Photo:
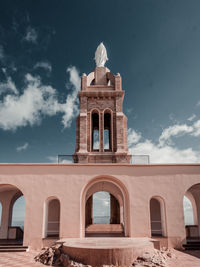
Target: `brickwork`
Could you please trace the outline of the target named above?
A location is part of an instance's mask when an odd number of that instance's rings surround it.
[[[105,67],[96,67],[93,72],[88,75],[83,74],[82,78],[81,89],[79,93],[80,105],[80,115],[77,119],[77,127],[76,150],[74,157],[75,162],[82,163],[84,162],[97,163],[103,162],[108,163],[121,163],[119,162],[130,163],[130,155],[128,154],[127,135],[127,119],[123,112],[122,104],[123,105],[124,92],[122,89],[120,74],[114,75]],[[99,123],[97,131],[99,132],[99,150],[93,150],[92,140],[93,128],[92,113],[97,113],[99,117]],[[109,149],[104,149],[104,113],[110,113],[110,125],[108,130],[109,132]]]

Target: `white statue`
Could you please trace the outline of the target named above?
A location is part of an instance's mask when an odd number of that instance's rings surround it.
[[[96,66],[99,67],[104,67],[105,64],[108,59],[107,56],[107,52],[105,47],[102,41],[97,48],[95,53],[95,57],[94,59],[96,63]]]

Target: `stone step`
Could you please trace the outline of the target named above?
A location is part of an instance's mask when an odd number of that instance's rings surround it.
[[[0,253],[3,252],[27,252],[25,251],[29,248],[27,246],[13,245],[8,246],[10,245],[0,245]]]
[[[119,224],[93,224],[86,227],[86,233],[98,233],[96,232],[101,233],[122,233],[124,232],[123,225]]]
[[[183,246],[185,249],[186,250],[200,250],[200,244],[199,243],[191,242],[190,244],[186,243],[188,244],[183,244]]]

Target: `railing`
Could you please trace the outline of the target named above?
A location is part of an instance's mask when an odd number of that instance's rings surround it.
[[[150,164],[150,159],[149,155],[130,155],[130,164],[139,164],[143,165]],[[73,155],[58,155],[57,160],[58,163],[74,163]],[[110,157],[111,156],[107,155],[105,153],[105,159],[108,156],[109,156],[109,162],[111,161],[111,163],[116,163],[116,160],[115,156]],[[100,163],[98,154],[97,156],[93,155],[93,159],[95,163]],[[95,159],[96,157],[96,161]],[[105,162],[106,164],[106,161]]]

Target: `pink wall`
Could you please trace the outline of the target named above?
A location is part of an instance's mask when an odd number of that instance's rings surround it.
[[[150,199],[154,196],[160,197],[165,201],[166,221],[166,234],[173,246],[178,246],[185,238],[185,233],[183,207],[183,197],[185,193],[191,186],[200,182],[200,164],[180,165],[140,165],[118,164],[17,164],[0,164],[0,184],[10,184],[19,188],[24,195],[26,203],[25,226],[24,244],[39,249],[43,244],[45,209],[45,202],[50,197],[55,197],[59,199],[60,203],[60,237],[80,237],[84,231],[83,219],[84,195],[92,182],[98,180],[105,180],[116,184],[122,192],[124,200],[124,209],[128,236],[137,237],[151,236],[150,221]],[[0,201],[4,193],[0,185]]]

